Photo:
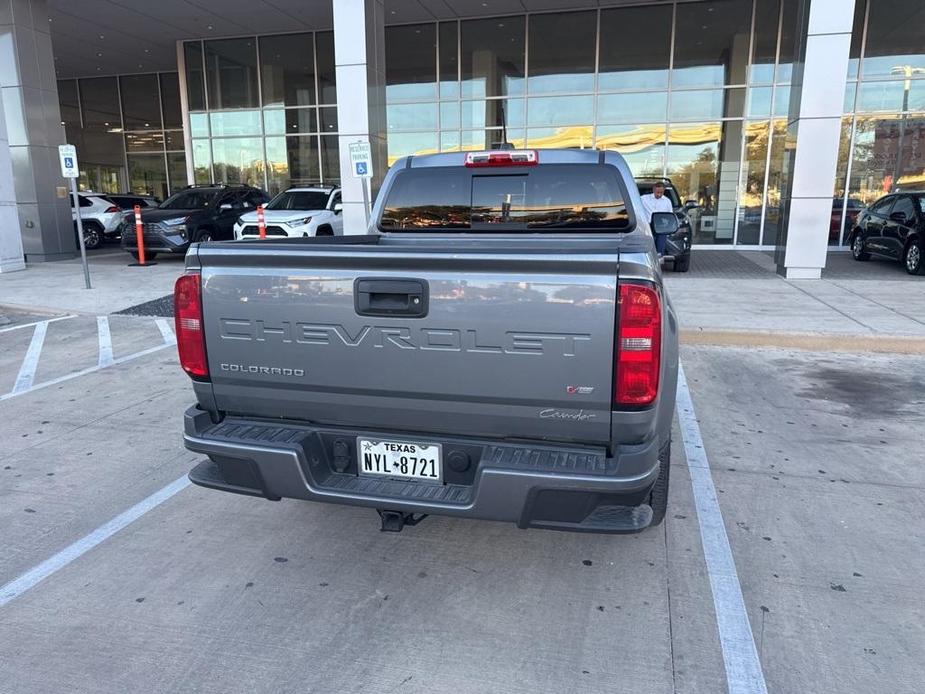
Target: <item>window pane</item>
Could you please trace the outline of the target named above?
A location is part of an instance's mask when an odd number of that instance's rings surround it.
[[[531,15],[529,21],[530,60],[528,89],[530,93],[571,92],[592,91],[594,84],[596,12],[575,12],[571,13]]]
[[[182,115],[179,91],[179,82],[178,73],[161,73],[160,77],[161,96],[164,124],[164,129],[175,128],[182,128]]]
[[[184,152],[172,152],[167,154],[170,194],[186,186],[187,184],[187,172],[185,156]]]
[[[121,131],[122,127],[119,111],[119,105],[116,78],[112,77],[80,79],[80,93],[84,123],[84,129],[90,131],[111,133]]]
[[[322,135],[320,139],[321,143],[322,169],[322,178],[324,182],[340,181],[340,173],[339,145],[337,136],[328,136]]]
[[[922,30],[925,25],[925,5],[919,0],[874,0],[870,4],[865,54],[862,67],[863,77],[896,75],[901,76],[925,73],[925,35]]]
[[[316,111],[313,107],[305,109],[267,110],[263,112],[265,134],[270,135],[277,135],[307,133],[317,132],[317,122]]]
[[[259,106],[257,71],[256,42],[254,38],[206,40],[205,49],[209,103],[210,110],[241,108],[253,108]]]
[[[597,121],[602,124],[619,123],[631,123],[665,121],[667,116],[667,92],[644,92],[637,93],[603,94],[598,97],[598,106]]]
[[[208,114],[204,113],[190,113],[190,121],[191,137],[209,137],[209,131]]]
[[[184,43],[186,75],[188,98],[188,106],[191,111],[200,111],[206,108],[204,92],[204,87],[202,53],[199,41]]]
[[[315,33],[319,90],[319,104],[336,104],[336,82],[333,32],[319,32]]]
[[[387,138],[388,162],[390,166],[401,157],[414,154],[430,154],[438,151],[437,138],[437,133],[433,132],[403,133],[394,133],[390,132]]]
[[[263,175],[264,164],[263,143],[261,138],[217,138],[212,140],[213,160],[213,166],[216,183],[242,183],[262,188],[264,184]]]
[[[401,101],[429,101],[436,98],[436,25],[432,23],[423,24],[385,27],[386,76],[386,99],[389,104]]]
[[[502,127],[505,123],[508,128],[522,128],[524,124],[524,99],[509,99],[507,100],[466,101],[461,102],[462,116],[462,128]],[[535,100],[531,100],[532,105]]]
[[[179,130],[174,131],[164,131],[165,148],[169,151],[173,150],[178,151],[183,151],[185,147],[183,131]]]
[[[850,48],[848,70],[847,74],[849,79],[856,79],[858,76],[858,68],[861,55],[861,48],[867,0],[856,0],[854,10],[854,18]]]
[[[669,129],[669,142],[667,162],[667,172],[682,200],[696,200],[701,208],[690,212],[695,243],[731,243],[733,239],[736,192],[742,124],[734,121],[725,123],[711,122],[673,126]],[[726,166],[731,170],[722,171]]]
[[[791,88],[788,86],[779,86],[775,88],[774,103],[774,117],[786,117],[789,112],[789,107],[791,92]]]
[[[685,3],[677,5],[677,27],[672,86],[718,86],[744,83],[749,49],[751,3],[740,0],[714,0],[710,2]]]
[[[456,22],[444,22],[439,25],[439,82],[440,99],[456,99],[459,93],[458,71],[459,67],[458,52],[458,34]]]
[[[673,121],[688,120],[700,120],[741,117],[743,113],[745,96],[745,89],[721,89],[712,90],[674,91],[671,97],[669,119]]]
[[[119,80],[122,104],[124,129],[129,130],[162,130],[157,75],[152,74],[120,76]]]
[[[781,25],[781,31],[778,64],[775,81],[779,83],[786,83],[791,81],[793,64],[795,59],[796,43],[797,36],[803,34],[805,30],[797,25],[799,15],[798,10],[799,0],[785,0]],[[865,0],[859,0],[855,3],[863,5]],[[767,211],[766,213],[766,230],[767,228]],[[766,232],[765,239],[769,238]]]
[[[452,131],[450,132],[444,132],[440,133],[440,152],[454,152],[460,150],[460,133],[457,131]]]
[[[857,99],[857,113],[865,113],[881,111],[898,112],[902,110],[904,99],[904,81],[888,81],[882,82],[859,83]]]
[[[277,35],[260,39],[261,80],[264,106],[303,106],[315,104],[314,50],[312,34]]]
[[[212,182],[211,161],[210,144],[209,140],[193,140],[192,142],[194,169],[194,181],[198,184]]]
[[[530,98],[528,106],[528,126],[575,125],[591,125],[593,121],[593,112],[594,96],[588,95],[586,96],[554,97]]]
[[[782,191],[786,185],[788,160],[794,142],[788,137],[787,119],[774,119],[772,123],[770,154],[769,158],[770,163],[766,185],[765,215],[762,242],[768,245],[777,243],[781,240],[782,200]]]
[[[598,126],[595,137],[595,146],[599,149],[615,150],[625,158],[634,176],[662,176],[664,171],[666,128],[664,123],[651,124]]]
[[[131,152],[162,152],[164,149],[164,138],[162,132],[153,132],[149,133],[129,133],[125,135],[125,141],[126,151]]]
[[[527,139],[526,146],[533,148],[576,148],[587,149],[593,146],[593,127],[589,125],[578,126],[551,128],[532,128],[527,130]]]
[[[756,0],[755,28],[752,63],[749,69],[749,82],[753,84],[769,84],[773,82],[777,45],[781,0]]]
[[[465,21],[461,23],[462,91],[463,98],[478,98],[488,96],[522,95],[525,67],[524,16]]]
[[[135,155],[131,154],[127,156],[129,171],[130,190],[134,193],[152,195],[161,199],[168,197],[165,160],[163,154],[157,155]]]
[[[748,100],[746,114],[749,117],[758,117],[770,115],[771,109],[772,87],[753,87],[748,90]]]
[[[460,107],[458,103],[454,101],[440,104],[440,127],[443,129],[458,129],[460,126]]]
[[[324,133],[334,133],[338,131],[337,108],[335,107],[319,108],[320,122],[320,131]]]
[[[747,122],[745,129],[745,156],[742,163],[737,240],[738,244],[760,244],[761,218],[770,129],[770,121]]]
[[[75,126],[80,127],[80,115],[78,101],[77,84],[77,80],[62,80],[57,82],[59,102],[62,123]]]
[[[316,183],[321,180],[319,165],[318,138],[314,136],[307,137],[279,137],[267,138],[266,143],[268,165],[269,193],[274,194],[289,187]]]
[[[245,111],[213,112],[209,114],[210,119],[212,137],[242,135],[261,135],[260,110]]]
[[[601,11],[599,75],[599,90],[608,90],[652,88],[667,88],[671,43],[672,5],[660,5],[649,7],[636,7],[605,10]],[[627,27],[645,27],[644,31],[628,31]]]
[[[389,131],[437,129],[437,107],[435,103],[427,104],[394,104],[386,106],[388,131]]]

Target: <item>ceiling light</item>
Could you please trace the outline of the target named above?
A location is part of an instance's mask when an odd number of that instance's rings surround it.
[[[102,57],[103,55],[103,53],[101,52],[97,52],[96,55],[98,57]]]
[[[101,34],[97,36],[101,40],[105,39],[105,36]]]
[[[98,71],[102,71],[102,68],[98,66],[96,69]]]
[[[150,49],[144,49],[144,53],[147,54],[151,53],[150,52]]]
[[[207,30],[213,30],[213,25],[209,24],[211,25],[207,25]]]

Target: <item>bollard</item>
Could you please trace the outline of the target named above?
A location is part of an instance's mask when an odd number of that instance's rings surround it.
[[[266,228],[264,212],[264,205],[257,205],[257,218],[258,222],[259,238],[264,240],[266,237]]]
[[[141,214],[141,206],[136,204],[134,207],[134,214],[138,262],[129,264],[132,266],[137,266],[146,267],[157,263],[146,263],[144,249],[143,226]]]

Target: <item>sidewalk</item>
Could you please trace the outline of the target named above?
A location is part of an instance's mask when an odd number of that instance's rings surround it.
[[[829,263],[822,280],[788,281],[775,274],[772,256],[764,252],[694,251],[691,271],[685,274],[665,273],[665,281],[686,339],[712,339],[743,340],[742,334],[752,336],[757,344],[761,335],[828,336],[913,339],[925,343],[925,277],[910,277],[899,264],[875,260],[865,263],[856,262],[845,252],[830,253]],[[114,313],[171,295],[175,279],[185,270],[182,257],[158,257],[157,265],[147,268],[129,268],[130,256],[111,246],[90,258],[92,290],[85,290],[80,260],[30,265],[26,271],[0,275],[0,314],[3,307],[56,314],[78,313],[100,315]],[[134,313],[146,313],[145,307]]]
[[[887,336],[925,338],[925,277],[909,276],[899,264],[875,260],[861,264],[843,252],[830,253],[827,268],[821,280],[786,280],[774,273],[773,259],[765,252],[694,251],[691,271],[686,274],[665,273],[665,281],[684,332],[717,331],[845,335],[874,337]]]

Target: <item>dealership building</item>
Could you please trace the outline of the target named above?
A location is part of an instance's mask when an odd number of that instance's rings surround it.
[[[700,204],[692,214],[695,246],[774,251],[779,272],[790,278],[819,278],[829,248],[844,246],[856,210],[892,190],[925,188],[925,4],[920,0],[599,0],[181,0],[153,3],[136,0],[0,0],[0,271],[19,269],[23,263],[73,258],[77,248],[65,180],[59,176],[58,144],[77,145],[81,189],[105,193],[132,191],[162,198],[191,183],[248,183],[274,193],[296,184],[341,183],[347,232],[365,232],[363,186],[350,174],[348,144],[362,139],[372,144],[376,187],[388,165],[403,155],[486,149],[505,141],[524,148],[569,147],[612,149],[622,153],[637,176],[667,176],[683,198]]]

